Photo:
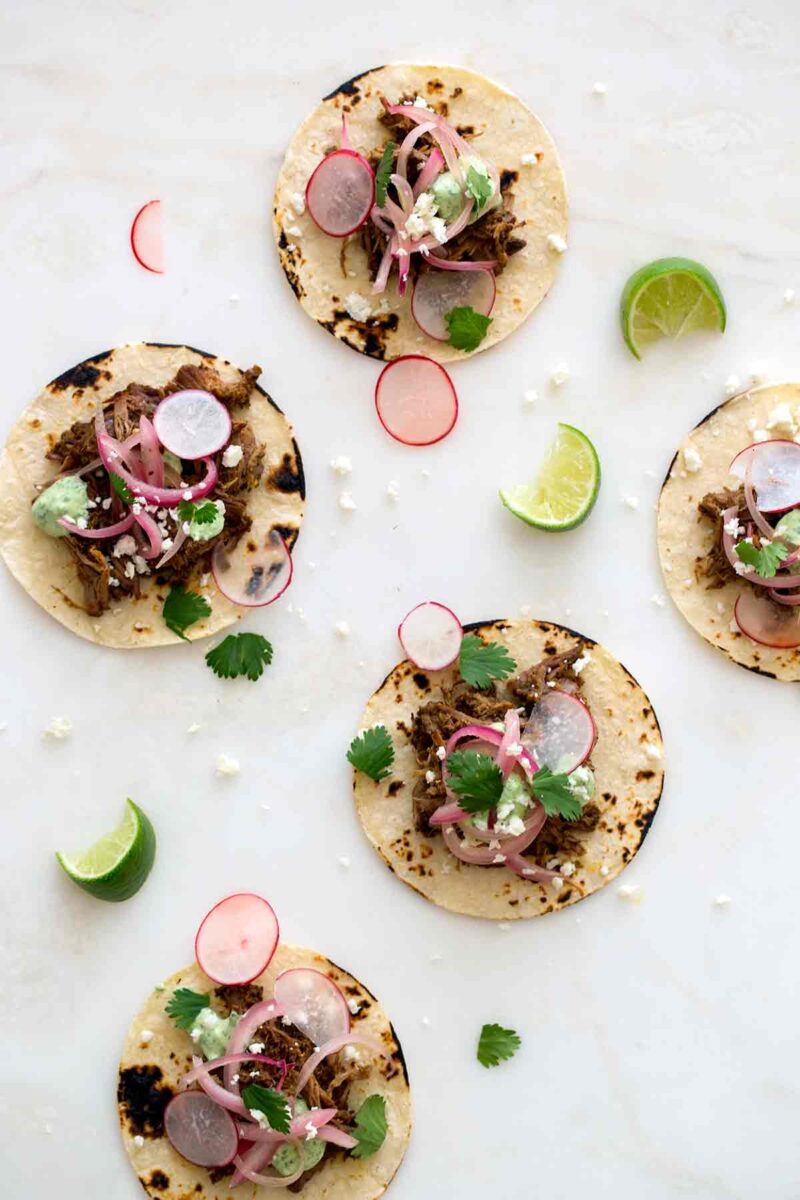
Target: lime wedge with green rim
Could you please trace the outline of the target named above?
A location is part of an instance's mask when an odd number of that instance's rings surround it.
[[[655,260],[635,272],[627,281],[621,297],[620,314],[623,336],[631,352],[639,359],[645,346],[663,337],[678,338],[696,330],[717,330],[724,332],[726,325],[726,308],[720,289],[713,275],[700,263],[686,258],[673,257]]]
[[[601,469],[597,452],[588,437],[579,430],[567,424],[559,424],[557,437],[548,449],[543,464],[533,482],[501,490],[499,494],[504,505],[516,516],[530,525],[543,530],[562,531],[574,528],[584,521],[595,504],[601,482]]]
[[[113,902],[123,901],[133,896],[143,885],[153,866],[156,848],[156,836],[151,822],[141,809],[128,798],[124,820],[116,829],[99,840],[86,851],[72,855],[56,853],[58,862],[73,882],[96,898]]]

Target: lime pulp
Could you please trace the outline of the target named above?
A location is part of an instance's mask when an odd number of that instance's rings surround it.
[[[637,359],[645,347],[663,337],[678,338],[696,330],[725,330],[727,315],[722,293],[713,275],[701,263],[685,258],[674,257],[655,260],[636,271],[628,280],[623,290],[620,305],[620,318],[624,340]]]
[[[501,490],[499,494],[502,502],[513,514],[531,526],[548,531],[565,531],[576,527],[584,521],[595,504],[601,482],[601,470],[598,455],[590,439],[578,429],[566,424],[559,424],[557,437],[548,449],[545,459],[536,477],[532,482]]]
[[[128,798],[124,820],[114,831],[105,835],[84,852],[68,855],[58,851],[56,857],[61,867],[75,884],[96,898],[112,902],[124,901],[138,892],[150,873],[155,859],[156,843],[155,831],[149,819],[140,808]]]

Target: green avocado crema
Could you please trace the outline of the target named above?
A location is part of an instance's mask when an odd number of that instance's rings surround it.
[[[431,192],[437,205],[437,215],[443,218],[448,223],[452,222],[460,213],[463,202],[463,194],[462,189],[452,172],[446,171],[439,175],[430,187]]]
[[[295,1174],[301,1164],[301,1153],[295,1145],[287,1143],[280,1146],[273,1157],[271,1164],[280,1175],[285,1177]],[[325,1153],[327,1143],[316,1135],[302,1142],[302,1165],[304,1170],[310,1170],[320,1162]],[[308,1112],[308,1105],[299,1097],[295,1104],[295,1117]]]
[[[221,1018],[212,1008],[206,1007],[199,1012],[190,1032],[191,1038],[206,1060],[222,1057],[226,1053],[232,1032],[239,1019],[238,1013],[233,1012],[225,1019]]]
[[[210,522],[199,522],[193,519],[188,524],[187,536],[196,541],[207,541],[212,539],[222,532],[225,522],[225,510],[223,501],[216,502],[217,514]]]
[[[796,547],[800,546],[800,509],[794,509],[782,515],[775,528],[775,533],[776,537]]]
[[[77,523],[81,519],[88,520],[88,490],[85,481],[75,475],[59,478],[37,497],[32,506],[32,515],[36,525],[51,537],[67,537],[68,531],[58,524],[59,519],[66,517]]]

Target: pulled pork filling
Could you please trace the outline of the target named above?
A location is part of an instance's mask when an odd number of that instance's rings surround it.
[[[442,763],[437,753],[458,730],[475,722],[489,724],[504,721],[506,712],[513,708],[523,708],[522,724],[529,717],[533,707],[549,687],[567,684],[567,689],[580,696],[580,677],[573,669],[573,664],[583,653],[582,647],[578,645],[562,653],[553,652],[532,667],[507,680],[505,685],[494,684],[488,689],[478,689],[462,680],[443,692],[443,699],[426,702],[414,715],[410,736],[420,773],[412,793],[415,828],[426,836],[441,835],[441,827],[429,824],[431,816],[447,799],[442,772]],[[572,857],[578,856],[582,848],[582,836],[592,831],[600,820],[600,809],[590,801],[585,805],[578,820],[570,822],[558,816],[548,817],[540,834],[524,853],[537,865],[544,866],[548,860],[565,852]]]
[[[496,261],[495,276],[500,274],[511,256],[523,249],[527,243],[517,235],[523,224],[516,219],[513,212],[514,196],[511,188],[513,180],[509,176],[501,177],[502,204],[487,211],[454,238],[436,249],[437,256],[455,261]],[[358,233],[367,256],[371,280],[375,279],[389,238],[372,221],[367,221]],[[427,132],[419,140],[409,156],[407,170],[408,181],[413,187],[426,160],[436,144]],[[411,119],[384,111],[378,119],[386,126],[395,145],[394,155],[395,165],[399,152],[399,146],[415,125]],[[367,157],[373,170],[377,172],[384,150],[382,146],[373,150]],[[427,269],[418,255],[413,255],[411,273]],[[403,96],[398,103],[413,103],[414,96]]]
[[[253,523],[247,513],[247,492],[256,487],[262,475],[265,446],[258,443],[246,419],[233,419],[230,441],[214,456],[220,478],[207,499],[224,502],[225,524],[221,534],[202,542],[187,538],[180,549],[156,575],[159,585],[182,585],[209,568],[211,554],[219,541],[232,549]],[[229,408],[247,408],[261,369],[255,365],[232,383],[224,382],[214,367],[185,365],[161,388],[132,383],[104,403],[107,429],[120,441],[137,431],[142,416],[151,417],[162,398],[176,392],[189,389],[208,391]],[[150,565],[139,553],[143,541],[133,528],[130,535],[138,545],[133,554],[115,553],[121,539],[94,542],[69,533],[62,540],[72,558],[83,589],[86,612],[98,617],[122,596],[139,597],[142,577],[152,574]],[[88,466],[98,455],[94,419],[74,423],[58,440],[47,457],[58,463],[64,475]],[[122,507],[104,467],[85,475],[90,504],[89,528],[100,528],[120,518]],[[202,478],[205,469],[202,462],[181,461],[179,477],[167,484],[191,486]],[[173,538],[178,529],[176,510],[149,506],[165,537]],[[222,456],[228,446],[240,446],[243,455],[235,466],[225,467]]]
[[[752,518],[748,510],[743,486],[736,489],[724,487],[717,491],[708,493],[698,502],[698,510],[702,519],[710,520],[714,526],[715,536],[712,546],[706,554],[697,558],[695,562],[695,576],[698,581],[703,581],[707,590],[717,590],[735,580],[753,587],[749,580],[743,580],[737,573],[726,555],[723,545],[723,523],[722,514],[736,505],[738,522],[747,529],[747,536],[751,537],[755,546],[760,547],[762,540],[760,532],[752,526]],[[765,589],[756,589],[763,594]]]

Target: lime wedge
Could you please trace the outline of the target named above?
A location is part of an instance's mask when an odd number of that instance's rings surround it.
[[[678,338],[698,329],[725,331],[726,323],[726,308],[719,286],[710,272],[699,262],[683,258],[663,258],[651,262],[634,273],[627,282],[621,296],[620,313],[623,336],[631,352],[639,359],[645,346],[663,337]]]
[[[536,528],[551,531],[562,531],[574,528],[586,519],[595,503],[600,486],[601,474],[599,458],[591,441],[580,430],[565,424],[559,424],[557,438],[550,446],[537,476],[533,482],[501,490],[499,494],[504,505],[517,517]]]
[[[114,902],[126,900],[138,892],[151,871],[155,856],[156,842],[155,832],[149,818],[128,798],[125,816],[118,828],[103,837],[83,853],[68,855],[58,852],[56,856],[59,863],[73,882],[96,898]]]

